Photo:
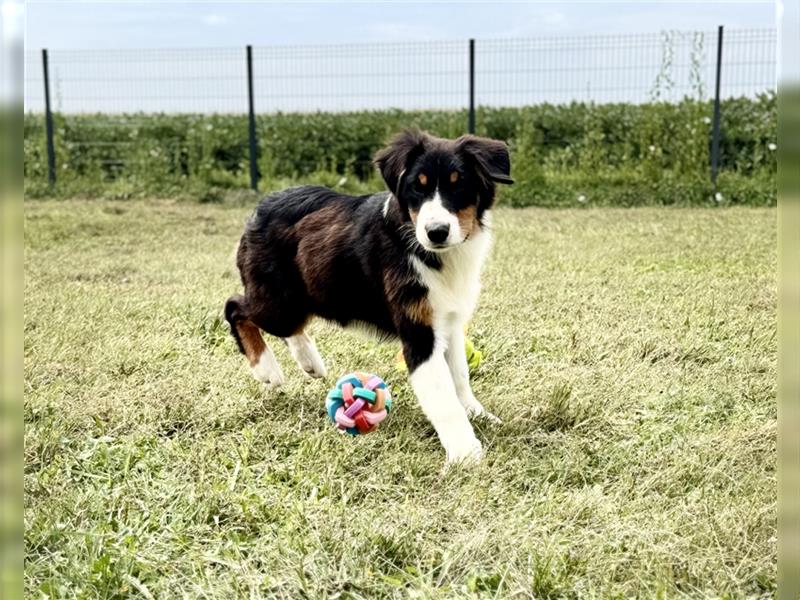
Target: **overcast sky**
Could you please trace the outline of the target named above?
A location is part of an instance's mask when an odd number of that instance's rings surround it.
[[[756,94],[775,87],[775,46],[776,6],[771,2],[492,2],[250,3],[190,2],[90,2],[33,0],[26,5],[26,109],[37,111],[43,107],[40,47],[50,49],[51,97],[58,112],[240,112],[246,108],[244,46],[252,44],[256,103],[261,112],[403,108],[463,108],[468,96],[467,38],[475,38],[476,103],[489,106],[513,106],[541,102],[641,102],[656,98],[677,101],[687,95],[706,98],[713,88],[717,24],[726,26],[723,93],[726,97]],[[654,96],[657,81],[669,84]],[[300,50],[297,45],[321,45]],[[138,52],[133,49],[164,49]]]
[[[775,6],[772,1],[750,2],[532,2],[522,3],[486,2],[482,3],[430,2],[311,3],[129,2],[117,1],[95,2],[58,1],[48,2],[34,0],[27,3],[26,13],[27,48],[33,50],[44,47],[60,49],[219,47],[223,46],[346,43],[362,41],[394,41],[521,37],[549,35],[652,32],[671,29],[710,30],[721,24],[731,28],[751,28],[774,27],[776,23]]]

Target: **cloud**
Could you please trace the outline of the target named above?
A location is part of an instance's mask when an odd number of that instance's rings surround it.
[[[215,26],[222,25],[228,22],[227,17],[216,14],[203,15],[202,19],[203,23],[209,26]]]

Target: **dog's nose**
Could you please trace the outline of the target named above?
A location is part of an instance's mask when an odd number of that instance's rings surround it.
[[[445,242],[449,234],[450,226],[448,223],[431,223],[424,228],[430,241],[436,244],[441,244]]]

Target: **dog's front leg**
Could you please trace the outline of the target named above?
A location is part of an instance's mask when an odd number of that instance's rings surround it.
[[[482,452],[482,445],[475,435],[466,413],[458,397],[442,346],[431,339],[427,343],[416,340],[404,340],[403,347],[406,362],[409,369],[411,384],[423,411],[434,427],[446,453],[447,464],[461,461],[475,462],[480,459]]]
[[[448,333],[448,343],[445,356],[455,387],[457,396],[469,417],[484,416],[493,422],[500,423],[499,419],[485,409],[475,397],[469,381],[469,368],[466,356],[463,326],[459,323],[455,323]]]

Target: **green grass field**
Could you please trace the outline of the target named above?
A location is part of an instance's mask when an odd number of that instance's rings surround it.
[[[313,329],[331,375],[324,382],[303,377],[281,344],[273,344],[290,382],[280,393],[253,380],[219,316],[225,299],[240,287],[231,256],[249,207],[150,201],[111,202],[31,201],[25,208],[25,507],[26,589],[28,597],[252,598],[503,597],[772,597],[776,584],[776,213],[774,209],[497,209],[496,240],[470,334],[486,356],[473,378],[476,395],[504,424],[475,424],[486,451],[481,465],[442,472],[444,453],[393,359],[399,345],[381,344],[317,323]],[[339,374],[357,368],[381,373],[394,387],[398,408],[376,433],[355,438],[337,434],[324,415],[324,394]]]

